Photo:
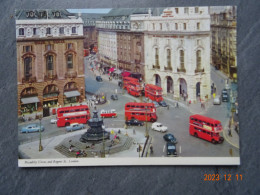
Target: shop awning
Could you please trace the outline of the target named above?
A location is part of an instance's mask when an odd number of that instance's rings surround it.
[[[40,102],[37,96],[34,97],[22,98],[21,99],[22,103],[25,104],[35,103]]]
[[[64,92],[64,95],[68,98],[73,97],[80,96],[80,93],[77,91],[71,91],[67,92]]]
[[[115,68],[113,67],[109,69],[109,72],[113,72]]]
[[[117,70],[113,73],[117,74],[121,74],[123,72],[121,70]]]

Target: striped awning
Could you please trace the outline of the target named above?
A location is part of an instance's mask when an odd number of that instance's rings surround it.
[[[22,103],[25,104],[35,103],[40,102],[37,96],[34,97],[22,98],[21,99]]]
[[[80,96],[80,93],[77,91],[71,91],[67,92],[64,92],[64,95],[68,98],[73,97]]]

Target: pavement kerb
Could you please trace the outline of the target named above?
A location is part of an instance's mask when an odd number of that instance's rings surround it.
[[[226,141],[233,146],[239,149],[239,146],[233,143],[231,142],[233,141],[229,141],[231,140],[227,137],[229,137],[228,134],[228,129],[229,121],[227,122],[226,123],[223,130],[223,136]]]

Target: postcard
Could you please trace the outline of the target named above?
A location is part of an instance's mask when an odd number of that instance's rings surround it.
[[[240,165],[237,79],[236,28],[237,10],[235,6],[208,7],[195,7],[124,8],[102,9],[52,9],[16,10],[17,71],[18,115],[18,167],[74,166],[163,165]]]

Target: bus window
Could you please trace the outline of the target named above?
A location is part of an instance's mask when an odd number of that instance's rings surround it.
[[[60,113],[64,113],[64,111],[60,111]]]
[[[65,113],[69,113],[69,110],[65,110]]]
[[[84,118],[86,116],[81,116],[81,118]]]
[[[80,111],[80,109],[76,109],[75,111]]]
[[[194,118],[191,118],[191,120],[194,120]]]
[[[76,117],[76,119],[80,119],[80,117]]]

